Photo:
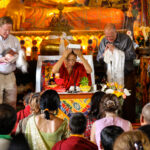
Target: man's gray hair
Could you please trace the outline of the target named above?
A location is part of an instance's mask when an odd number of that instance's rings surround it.
[[[143,107],[142,112],[142,114],[144,118],[144,120],[148,123],[146,124],[150,124],[150,103],[148,103]]]
[[[110,29],[114,29],[112,30],[116,31],[116,27],[115,24],[111,23],[109,23],[105,25],[104,30]]]

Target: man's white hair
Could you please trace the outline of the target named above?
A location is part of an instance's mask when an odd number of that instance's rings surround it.
[[[148,125],[149,123],[150,125],[150,103],[148,103],[143,107],[142,112],[142,114],[144,118],[144,119]]]

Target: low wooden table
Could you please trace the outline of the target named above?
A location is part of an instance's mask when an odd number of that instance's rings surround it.
[[[71,93],[73,94],[67,93],[61,93],[59,94],[61,103],[60,106],[60,108],[57,116],[63,119],[65,119],[69,120],[70,117],[72,113],[79,112],[81,112],[85,114],[86,116],[88,113],[90,108],[91,98],[92,97],[94,93],[90,92],[88,93]]]

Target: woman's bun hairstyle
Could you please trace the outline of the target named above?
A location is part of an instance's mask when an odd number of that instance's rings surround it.
[[[119,101],[116,95],[112,94],[106,94],[102,97],[101,104],[102,102],[102,106],[104,110],[104,111],[109,112],[114,112],[119,109],[119,105],[120,105]]]

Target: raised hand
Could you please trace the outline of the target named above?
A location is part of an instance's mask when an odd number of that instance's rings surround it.
[[[115,48],[115,46],[113,44],[109,43],[107,44],[105,49],[107,50],[108,49],[113,52]]]

